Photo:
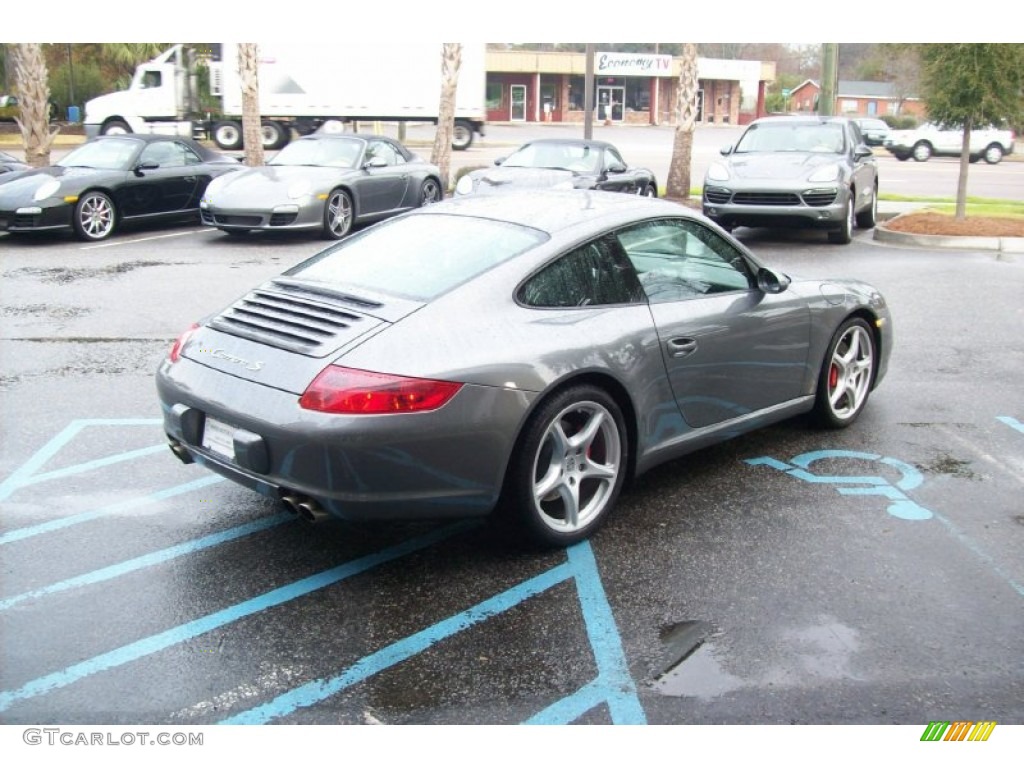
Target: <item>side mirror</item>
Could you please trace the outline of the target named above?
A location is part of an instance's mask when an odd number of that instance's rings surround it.
[[[732,145],[728,145],[721,148],[720,153],[721,155],[726,156],[732,153],[733,147]]]
[[[136,175],[140,175],[144,171],[150,171],[158,169],[161,164],[151,161],[140,163],[135,166],[134,171]]]
[[[791,282],[791,279],[787,276],[762,267],[757,274],[757,281],[759,290],[767,294],[778,294],[784,292]]]
[[[507,158],[506,156],[502,156],[497,158],[494,160],[494,165],[498,166],[502,165]]]
[[[872,156],[873,154],[872,150],[868,146],[864,144],[860,144],[855,147],[854,152],[854,158],[860,160]]]
[[[611,163],[607,168],[607,173],[617,174],[621,174],[627,171],[627,167],[619,163]]]
[[[387,167],[388,164],[386,159],[382,157],[374,157],[364,163],[364,169],[373,168],[378,168]]]

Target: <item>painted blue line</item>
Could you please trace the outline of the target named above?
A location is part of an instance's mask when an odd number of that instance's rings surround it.
[[[39,483],[83,473],[89,471],[122,462],[128,461],[154,454],[158,452],[169,452],[167,444],[160,444],[117,454],[48,472],[35,474],[23,481],[19,487],[23,487]]]
[[[942,523],[957,541],[966,547],[976,555],[1001,578],[1007,582],[1020,596],[1024,598],[1024,586],[1015,581],[1012,577],[1002,570],[992,557],[961,532],[952,522],[943,515],[935,514],[936,518]]]
[[[198,480],[165,489],[143,497],[139,497],[44,523],[10,531],[0,536],[0,545],[3,545],[86,522],[105,516],[119,513],[206,487],[224,480],[221,476],[208,476]]]
[[[237,714],[218,724],[263,724],[319,702],[423,651],[440,641],[507,610],[571,577],[571,568],[567,563],[555,567],[512,588],[490,598],[461,613],[446,619],[362,658],[340,675],[327,680],[315,680],[282,694],[265,704]]]
[[[281,513],[170,547],[84,574],[4,599],[0,600],[0,611],[4,611],[23,601],[107,581],[141,569],[149,567],[212,547],[295,520],[294,516],[287,513]]]
[[[15,690],[0,692],[0,712],[5,711],[18,701],[36,697],[67,686],[93,675],[131,662],[191,639],[249,616],[290,601],[441,541],[470,527],[464,522],[436,530],[386,549],[297,581],[203,617],[129,644],[29,682]]]
[[[84,419],[72,421],[59,433],[52,438],[26,462],[0,483],[0,501],[4,500],[20,487],[84,428],[90,426],[150,426],[163,423],[158,419]]]
[[[596,560],[589,542],[585,541],[568,549],[569,562],[574,568],[579,597],[587,631],[599,671],[599,680],[609,691],[608,702],[614,724],[646,724],[646,716],[638,700],[634,682],[629,672],[613,613],[601,581]]]
[[[1000,416],[996,419],[1024,434],[1024,423],[1012,417],[1006,416]]]
[[[524,721],[523,725],[565,725],[573,722],[594,708],[607,702],[609,698],[609,690],[598,680],[594,680],[581,688],[577,692],[558,701]]]

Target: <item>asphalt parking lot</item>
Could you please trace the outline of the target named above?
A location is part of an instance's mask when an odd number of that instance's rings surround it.
[[[787,272],[866,278],[887,294],[898,338],[888,376],[855,426],[840,432],[820,432],[797,419],[656,468],[626,490],[610,523],[590,541],[563,551],[534,552],[510,546],[486,523],[307,526],[256,495],[172,458],[163,443],[152,373],[178,333],[200,317],[319,249],[319,241],[297,237],[255,237],[243,242],[193,226],[125,232],[91,247],[60,236],[1,242],[0,353],[4,438],[0,450],[3,665],[0,675],[0,718],[6,723],[517,724],[926,724],[936,719],[1024,723],[1024,563],[1020,556],[1024,534],[1024,408],[1019,381],[1024,357],[1024,263],[987,252],[921,250],[875,243],[862,231],[850,246],[829,246],[818,235],[737,230],[752,250]]]

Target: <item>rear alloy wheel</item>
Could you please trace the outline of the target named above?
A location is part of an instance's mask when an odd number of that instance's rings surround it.
[[[875,226],[877,219],[877,187],[871,186],[871,199],[870,204],[867,208],[856,215],[856,226],[863,229],[869,229]]]
[[[420,207],[432,204],[441,200],[442,196],[440,185],[434,178],[426,178],[421,186],[420,195]]]
[[[264,150],[276,150],[285,146],[289,141],[288,129],[283,125],[275,121],[265,121],[261,123],[261,139]]]
[[[98,241],[106,238],[114,232],[117,217],[115,208],[111,199],[104,193],[93,191],[82,195],[76,205],[73,216],[73,225],[76,233],[80,239],[91,241]]]
[[[509,500],[530,539],[545,545],[566,546],[587,538],[602,524],[613,507],[625,479],[628,456],[628,444],[622,413],[615,401],[604,390],[584,384],[561,391],[542,404],[527,426],[509,475]]]
[[[867,322],[860,318],[851,318],[844,322],[836,332],[831,342],[820,373],[816,395],[815,416],[821,425],[833,428],[843,428],[854,422],[864,408],[870,393],[874,374],[875,350],[873,333]]]
[[[1002,159],[1004,155],[1002,147],[996,144],[993,144],[986,148],[983,155],[986,163],[991,164],[998,164]]]
[[[354,217],[354,208],[352,199],[348,192],[340,189],[335,189],[330,194],[325,204],[323,226],[323,234],[325,238],[337,240],[343,238],[351,231]]]
[[[848,244],[852,241],[852,237],[854,225],[854,192],[851,188],[848,193],[848,198],[844,218],[841,229],[828,232],[828,242],[835,244]]]
[[[926,142],[919,142],[912,148],[912,156],[915,161],[920,162],[924,162],[930,159],[932,155],[932,146]]]

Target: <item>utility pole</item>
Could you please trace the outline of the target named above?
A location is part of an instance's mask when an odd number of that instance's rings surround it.
[[[594,83],[594,60],[595,50],[593,42],[585,44],[585,78],[584,101],[584,140],[592,140],[593,136]]]
[[[821,78],[818,109],[818,114],[822,116],[833,116],[835,112],[835,104],[837,93],[838,43],[823,43],[822,47],[821,66]]]

